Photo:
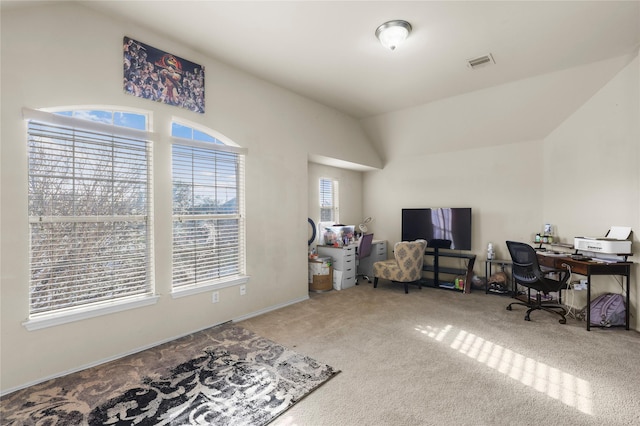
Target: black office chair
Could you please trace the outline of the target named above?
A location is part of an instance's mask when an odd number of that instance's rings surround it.
[[[512,311],[512,305],[516,304],[525,306],[529,308],[526,313],[524,319],[530,322],[530,313],[535,310],[542,310],[553,313],[562,317],[559,321],[562,325],[566,323],[566,316],[567,312],[559,297],[558,303],[542,301],[542,294],[548,295],[551,292],[558,292],[567,287],[567,282],[570,276],[570,271],[562,269],[541,268],[539,264],[535,250],[529,244],[511,241],[506,241],[507,246],[512,260],[512,273],[514,281],[518,284],[527,287],[527,301],[520,301],[509,304],[506,309]],[[559,279],[552,279],[546,275],[552,272],[558,274]],[[535,299],[531,299],[531,290],[536,290],[536,294]]]
[[[361,260],[371,255],[373,237],[373,233],[368,234],[363,234],[361,237],[360,242],[357,253],[357,261],[356,266],[357,268]],[[358,285],[358,278],[362,277],[366,278],[369,283],[372,280],[365,274],[356,274],[356,285]]]

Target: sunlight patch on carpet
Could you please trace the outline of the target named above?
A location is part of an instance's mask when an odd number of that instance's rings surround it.
[[[494,343],[472,333],[462,330],[456,331],[452,324],[444,327],[416,326],[415,330],[436,341],[448,344],[450,348],[459,352],[535,390],[589,415],[593,415],[593,392],[591,384],[585,380],[563,371]]]

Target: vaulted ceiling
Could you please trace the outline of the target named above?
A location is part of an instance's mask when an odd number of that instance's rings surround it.
[[[606,1],[329,1],[290,0],[286,1],[140,0],[36,0],[24,1],[0,0],[0,11],[70,2],[124,22],[127,27],[140,26],[219,61],[356,118],[384,164],[394,155],[420,156],[545,138],[637,55],[640,48],[640,0]],[[395,18],[409,21],[414,29],[405,43],[394,51],[383,48],[374,35],[378,25]],[[339,160],[318,152],[309,152],[310,161],[358,170],[368,170],[379,166],[359,159]],[[496,62],[471,70],[467,60],[490,53]],[[172,52],[187,59],[194,59],[178,51]]]
[[[640,1],[277,1],[92,1],[78,2],[107,14],[127,19],[194,48],[202,53],[357,118],[365,118],[480,89],[636,52],[640,46]],[[383,48],[374,35],[376,28],[383,22],[395,19],[408,20],[414,28],[406,43],[393,51]],[[475,69],[468,68],[468,59],[491,53],[496,63]]]

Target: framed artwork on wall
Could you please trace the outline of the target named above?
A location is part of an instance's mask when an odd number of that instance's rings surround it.
[[[125,36],[123,42],[124,92],[139,97],[187,109],[199,113],[205,113],[205,80],[204,67]]]

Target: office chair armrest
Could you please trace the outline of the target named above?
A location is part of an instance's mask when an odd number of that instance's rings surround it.
[[[566,273],[570,272],[567,270],[569,269],[563,268],[545,267],[541,266],[541,270],[543,274],[554,273]]]
[[[571,275],[571,271],[570,271],[569,267],[565,268],[561,268],[543,267],[545,268],[541,268],[543,273],[543,274],[556,273],[559,275],[559,279],[557,281],[563,284],[565,284],[568,280]]]

